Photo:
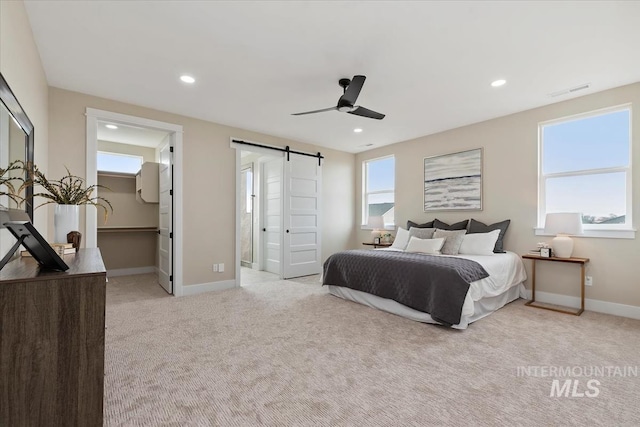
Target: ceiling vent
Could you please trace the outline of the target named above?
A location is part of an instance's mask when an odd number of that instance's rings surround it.
[[[591,83],[586,83],[577,86],[559,91],[552,93],[549,94],[550,97],[556,97],[569,94],[583,90],[589,89],[591,85],[589,84]]]

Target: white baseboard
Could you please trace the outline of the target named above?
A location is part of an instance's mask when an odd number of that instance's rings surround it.
[[[609,302],[605,301],[589,299],[585,299],[585,310],[608,314],[640,320],[640,307]],[[580,297],[577,297],[536,291],[536,301],[552,304],[563,305],[569,307],[580,308]],[[531,290],[526,290],[527,298],[531,299]]]
[[[183,286],[182,289],[182,296],[194,295],[206,292],[223,290],[230,289],[236,287],[236,280],[227,280],[225,281],[219,281],[193,285]]]
[[[130,268],[120,269],[113,269],[107,270],[107,277],[115,277],[119,276],[132,275],[152,273],[157,273],[157,268],[154,266],[149,266],[145,267]]]

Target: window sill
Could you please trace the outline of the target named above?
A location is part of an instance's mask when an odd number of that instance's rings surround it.
[[[592,230],[584,230],[583,235],[574,236],[570,236],[580,238],[586,237],[593,238],[603,238],[626,239],[635,239],[636,229],[616,229],[596,230],[590,229]],[[545,233],[543,228],[534,228],[535,234],[537,236],[546,236],[555,237],[554,234]]]
[[[394,231],[396,230],[396,226],[394,225],[385,225],[384,230]],[[365,224],[366,225],[361,225],[361,230],[369,230],[373,231],[375,229],[371,227]]]

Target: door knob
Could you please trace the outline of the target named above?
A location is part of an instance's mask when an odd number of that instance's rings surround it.
[[[263,228],[263,232],[266,232],[266,228]]]

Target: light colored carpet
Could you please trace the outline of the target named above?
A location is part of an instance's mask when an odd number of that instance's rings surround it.
[[[151,295],[128,303],[110,297],[107,309],[105,397],[105,424],[111,426],[245,426],[260,425],[283,426],[575,425],[640,425],[640,377],[601,377],[598,397],[549,397],[553,378],[517,376],[519,366],[637,366],[640,352],[640,321],[586,312],[580,318],[528,307],[520,300],[461,331],[417,323],[334,297],[318,284],[316,276],[296,281],[273,281],[225,291],[178,298]],[[110,281],[108,293],[117,290],[122,298],[124,287]],[[587,378],[581,378],[578,392],[585,391]]]

